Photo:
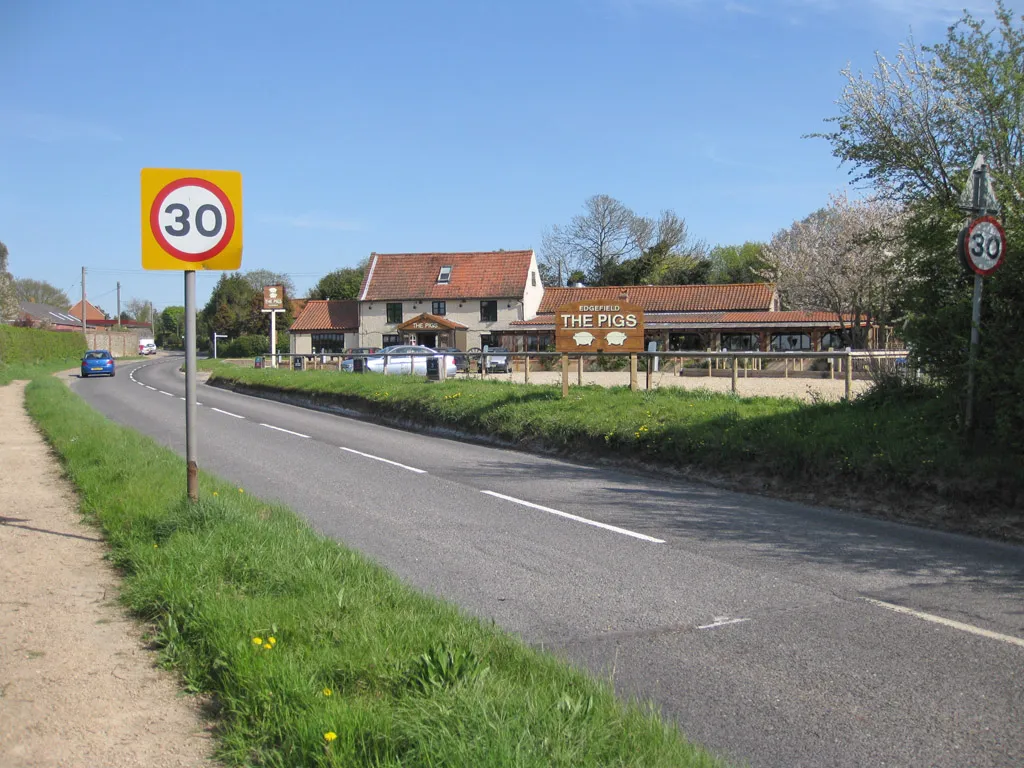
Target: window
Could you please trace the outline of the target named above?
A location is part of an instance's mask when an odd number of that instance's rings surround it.
[[[495,300],[480,301],[480,322],[497,322],[497,301]]]
[[[387,347],[399,345],[401,343],[401,339],[399,334],[383,334],[382,339],[382,346]]]
[[[772,351],[788,351],[809,350],[811,347],[809,334],[803,333],[774,333],[771,338],[770,347]]]
[[[437,316],[446,316],[446,301],[433,301],[432,306],[431,313]]]
[[[721,349],[729,351],[757,351],[759,348],[759,336],[756,334],[722,334],[721,339]]]
[[[450,283],[450,279],[452,267],[450,266],[442,266],[438,275],[437,282],[439,284],[446,284]]]
[[[538,286],[537,285],[537,277],[536,272],[531,272],[531,285],[534,287]]]
[[[401,302],[396,303],[386,303],[387,322],[390,324],[397,324],[403,322],[402,314],[403,306]]]
[[[311,334],[311,343],[314,351],[331,353],[344,351],[345,347],[345,333],[328,333],[315,333]]]

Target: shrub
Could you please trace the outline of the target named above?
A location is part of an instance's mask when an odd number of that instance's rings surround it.
[[[29,364],[76,360],[81,358],[87,348],[86,342],[81,332],[51,331],[41,329],[0,325],[0,365]]]

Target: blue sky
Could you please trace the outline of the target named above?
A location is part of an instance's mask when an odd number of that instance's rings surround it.
[[[764,239],[820,207],[849,180],[823,140],[801,137],[825,128],[843,88],[842,67],[871,71],[875,50],[892,57],[911,31],[918,42],[937,42],[964,6],[990,21],[993,3],[958,0],[622,0],[387,0],[295,2],[175,2],[40,0],[0,5],[0,239],[9,246],[11,273],[50,282],[77,299],[85,265],[89,300],[114,314],[116,281],[122,283],[122,299],[150,299],[157,308],[184,302],[181,274],[141,270],[139,169],[149,166],[240,170],[244,186],[244,270],[263,268],[290,274],[301,294],[332,269],[354,265],[370,253],[539,248],[544,229],[569,220],[591,194],[608,193],[644,215],[670,208],[686,219],[693,235],[713,245]],[[198,273],[198,302],[204,305],[219,273]]]

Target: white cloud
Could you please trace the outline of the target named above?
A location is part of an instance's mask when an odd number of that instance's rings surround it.
[[[1,109],[0,114],[0,132],[20,138],[47,143],[84,141],[97,142],[119,142],[123,140],[120,135],[103,125],[86,120],[76,118],[17,109]]]

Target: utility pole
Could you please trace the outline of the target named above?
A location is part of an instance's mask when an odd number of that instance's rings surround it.
[[[86,344],[88,347],[88,338],[86,328],[86,267],[82,266],[81,291],[81,321],[83,336],[86,340]]]
[[[116,283],[117,289],[117,323],[120,331],[121,325],[121,285],[119,281]]]

